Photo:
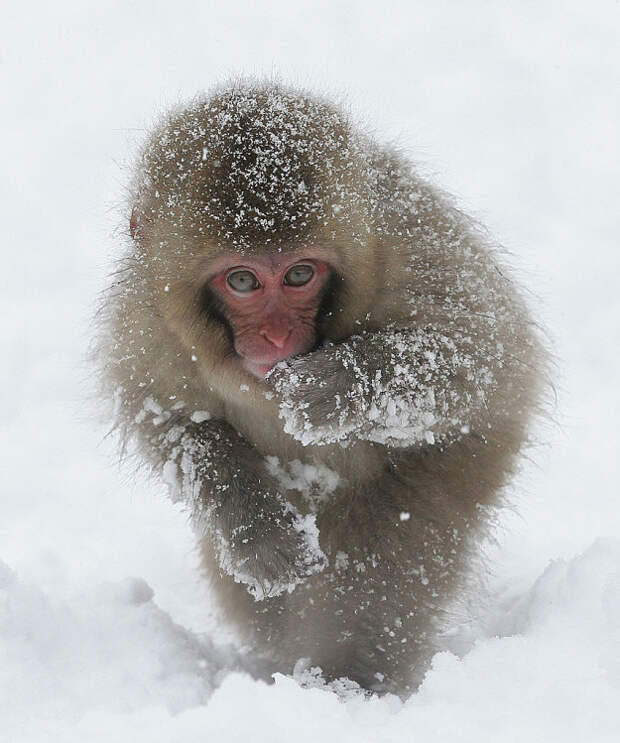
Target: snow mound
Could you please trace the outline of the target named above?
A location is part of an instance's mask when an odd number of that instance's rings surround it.
[[[253,743],[324,741],[352,742],[455,741],[608,741],[617,740],[620,723],[620,540],[598,540],[578,558],[553,561],[529,589],[516,596],[504,591],[480,626],[472,648],[461,657],[449,652],[438,653],[419,691],[405,703],[393,697],[367,696],[343,680],[338,685],[324,685],[319,670],[300,664],[293,679],[276,673],[273,686],[232,671],[231,656],[176,624],[154,603],[151,588],[139,578],[87,589],[70,601],[58,603],[34,586],[26,584],[0,562],[0,699],[3,712],[0,739],[15,743],[129,740],[156,742],[252,739]]]
[[[151,588],[141,579],[129,578],[119,583],[86,588],[69,602],[56,601],[34,586],[22,582],[7,565],[0,562],[0,704],[2,722],[0,740],[19,740],[18,731],[28,730],[34,721],[52,720],[69,726],[94,710],[126,715],[148,706],[158,707],[171,714],[205,703],[215,687],[225,659],[208,640],[201,639],[174,623],[169,616],[155,605]]]

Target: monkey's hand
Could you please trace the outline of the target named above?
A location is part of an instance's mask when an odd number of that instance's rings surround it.
[[[284,421],[284,430],[305,445],[343,444],[358,439],[399,447],[435,443],[438,436],[467,429],[472,409],[483,404],[486,390],[495,381],[483,372],[476,349],[469,348],[465,341],[458,343],[430,327],[405,329],[393,329],[353,336],[342,343],[324,347],[312,353],[280,362],[266,378],[280,397],[280,416]]]
[[[227,539],[221,529],[213,531],[221,570],[245,585],[248,591],[257,601],[291,592],[310,576],[323,570],[327,564],[327,560],[319,545],[319,535],[313,515],[303,516],[280,497],[276,498],[278,508],[273,509],[270,495],[255,492],[254,496],[260,504],[251,517],[244,520],[231,530]]]
[[[284,421],[284,430],[305,445],[314,444],[328,444],[348,439],[360,433],[367,415],[370,398],[370,382],[366,368],[359,361],[356,354],[355,338],[351,338],[349,343],[323,347],[312,353],[286,360],[277,364],[267,377],[267,382],[275,389],[280,399],[280,416]]]

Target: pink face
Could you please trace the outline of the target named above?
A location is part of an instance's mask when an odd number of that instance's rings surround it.
[[[243,368],[261,379],[279,360],[310,350],[316,341],[315,323],[324,288],[332,269],[321,257],[322,251],[306,251],[280,256],[243,257],[235,254],[219,257],[211,268],[214,272],[209,281],[209,286],[224,305],[224,312],[233,330],[235,351],[241,357]]]

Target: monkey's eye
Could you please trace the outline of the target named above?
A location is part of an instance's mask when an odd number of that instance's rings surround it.
[[[298,264],[288,270],[284,278],[284,283],[293,286],[302,286],[310,281],[314,274],[314,270],[312,266],[305,264]]]
[[[235,290],[241,292],[249,292],[258,288],[259,283],[255,275],[250,270],[238,270],[230,273],[227,278],[228,284]]]

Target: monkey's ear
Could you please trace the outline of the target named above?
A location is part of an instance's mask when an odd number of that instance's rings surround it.
[[[141,228],[142,226],[138,210],[135,206],[132,210],[131,214],[129,227],[131,236],[135,241],[139,241],[141,236]]]

